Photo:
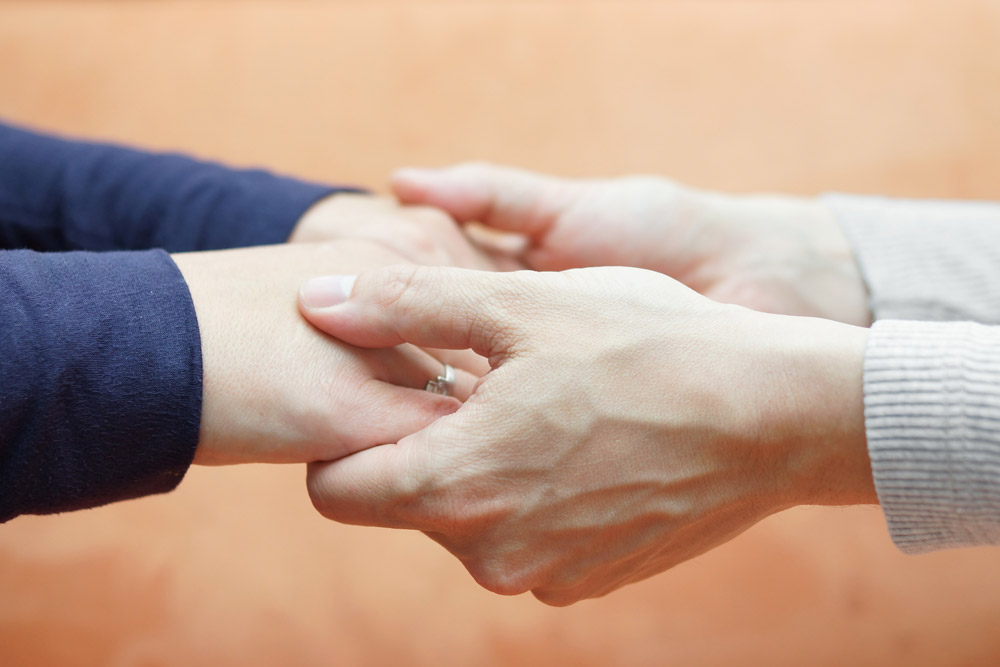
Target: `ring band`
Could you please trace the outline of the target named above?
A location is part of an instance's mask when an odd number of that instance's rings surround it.
[[[426,391],[437,394],[446,396],[450,395],[454,386],[456,375],[453,367],[448,364],[444,364],[442,374],[427,382],[425,386]]]

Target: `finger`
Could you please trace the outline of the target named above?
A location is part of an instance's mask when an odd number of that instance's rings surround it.
[[[460,357],[450,359],[431,354],[413,346],[402,347],[376,350],[364,350],[360,353],[367,355],[373,367],[374,376],[377,380],[401,387],[424,390],[428,383],[445,374],[444,364],[451,364],[455,374],[450,394],[464,402],[471,394],[482,373],[474,374],[459,363]],[[457,353],[449,350],[454,355],[462,354],[480,358],[470,352]]]
[[[333,462],[308,464],[307,485],[310,498],[315,508],[325,517],[339,522],[357,525],[377,525],[396,528],[407,528],[401,518],[393,517],[383,509],[400,491],[400,481],[406,477],[400,458],[398,446],[390,444],[371,448]]]
[[[429,428],[399,440],[399,444],[374,447],[333,462],[309,464],[307,476],[307,484],[310,497],[315,507],[323,516],[344,523],[400,528],[424,529],[430,526],[423,520],[422,503],[431,470],[420,454],[431,450],[427,447]]]
[[[525,236],[516,233],[502,231],[495,228],[486,226],[478,222],[465,223],[462,229],[466,237],[477,246],[490,252],[512,256],[520,255],[531,246]]]
[[[429,349],[427,352],[440,361],[452,365],[454,368],[464,370],[472,376],[480,378],[490,371],[489,361],[470,350],[453,350]]]
[[[337,410],[336,424],[331,424],[340,437],[319,443],[304,461],[335,460],[380,445],[397,442],[425,428],[442,417],[452,414],[460,408],[462,404],[459,398],[437,394],[420,389],[401,387],[375,380],[364,383],[355,392],[344,410]]]
[[[391,176],[391,188],[402,203],[428,205],[443,209],[459,222],[479,222],[494,228],[519,233],[537,239],[545,235],[559,215],[573,203],[578,189],[570,182],[521,170],[485,164],[466,164],[444,169],[401,169]]]
[[[488,254],[471,242],[448,214],[436,208],[421,206],[400,207],[396,203],[397,209],[378,216],[374,216],[355,232],[359,237],[368,238],[385,245],[414,263],[425,265],[439,265],[488,270],[493,267]]]
[[[356,276],[329,276],[309,281],[300,292],[300,308],[306,319],[323,331],[359,347],[387,347],[409,342],[422,347],[453,349],[470,349],[487,358],[504,354],[514,341],[515,319],[506,304],[523,300],[524,290],[541,274],[480,272],[455,268],[402,265],[368,271]]]
[[[556,583],[536,588],[531,591],[538,600],[550,606],[563,607],[571,605],[583,600],[603,597],[634,581],[647,578],[660,571],[649,565],[642,566],[644,574],[639,578],[633,568],[641,567],[634,564],[645,560],[645,556],[635,556],[624,564],[619,564],[610,572],[600,568],[587,577],[562,584]]]

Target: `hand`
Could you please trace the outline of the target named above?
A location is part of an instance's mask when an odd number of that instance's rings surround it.
[[[482,586],[502,594],[530,591],[547,604],[563,605],[606,593],[669,568],[726,541],[769,514],[799,504],[842,504],[876,502],[864,434],[861,373],[867,330],[826,320],[769,315],[711,301],[658,273],[628,268],[587,269],[560,273],[484,273],[457,269],[390,267],[360,274],[349,297],[332,295],[324,307],[301,307],[305,316],[318,328],[359,346],[391,346],[406,341],[429,346],[472,349],[489,358],[492,368],[459,410],[392,446],[376,447],[333,463],[311,465],[308,490],[317,509],[329,518],[349,523],[421,529],[458,557]]]
[[[461,222],[479,222],[492,228],[525,236],[528,243],[521,259],[534,270],[556,270],[592,266],[633,266],[661,272],[718,301],[741,305],[765,312],[822,317],[867,327],[872,321],[866,290],[848,243],[832,213],[817,201],[783,196],[731,196],[692,189],[661,178],[639,177],[589,181],[564,180],[490,165],[465,165],[443,170],[402,170],[393,177],[393,189],[402,203],[438,206]]]
[[[175,260],[190,288],[201,332],[204,382],[201,432],[194,462],[204,464],[267,462],[284,463],[331,460],[374,445],[393,442],[456,410],[461,403],[455,398],[441,397],[422,390],[427,380],[440,374],[442,363],[414,347],[364,351],[325,337],[302,320],[296,309],[295,292],[304,279],[319,272],[357,270],[401,261],[397,255],[369,243],[343,242],[334,244],[269,247],[174,255]],[[475,380],[463,372],[459,378],[459,396],[467,394]]]
[[[470,242],[456,223],[445,213],[437,209],[423,206],[400,206],[391,198],[345,193],[331,196],[314,205],[300,220],[289,239],[290,243],[318,242],[347,239],[366,240],[383,245],[413,263],[425,265],[444,265],[485,270],[514,270],[524,268],[522,264],[507,256],[499,255],[495,257]]]
[[[342,193],[330,196],[316,204],[302,217],[289,239],[289,243],[308,243],[349,239],[370,241],[388,249],[410,262],[423,265],[443,265],[485,270],[515,270],[525,268],[519,261],[503,253],[490,253],[473,244],[449,216],[438,209],[421,206],[401,206],[390,198],[367,195]],[[439,360],[478,376],[488,371],[488,363],[470,351],[428,350]]]

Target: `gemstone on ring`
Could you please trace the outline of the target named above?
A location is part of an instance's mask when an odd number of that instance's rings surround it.
[[[455,372],[452,366],[448,364],[444,364],[442,374],[427,382],[425,386],[426,391],[437,394],[446,396],[451,395],[455,380]]]

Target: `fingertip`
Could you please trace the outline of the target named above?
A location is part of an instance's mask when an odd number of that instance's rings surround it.
[[[357,289],[359,275],[331,275],[312,279],[303,284],[298,295],[299,310],[306,321],[319,330],[358,347],[374,348],[395,346],[403,342],[390,332],[385,331],[377,310],[365,302],[365,289]],[[354,300],[350,300],[356,290],[362,294]],[[370,289],[370,284],[365,288]]]
[[[327,462],[315,462],[307,464],[306,488],[309,498],[314,508],[320,515],[332,520],[336,519],[333,510],[337,505],[331,501],[329,492],[330,488],[326,480],[327,473],[335,463]]]
[[[454,414],[462,407],[463,401],[460,397],[437,394],[426,390],[386,385],[385,403],[386,407],[386,422],[391,421],[394,426],[391,440],[397,442],[402,438],[423,429],[439,419]]]
[[[446,212],[458,223],[475,221],[485,217],[492,198],[490,171],[483,165],[464,164],[443,169],[405,168],[395,171],[390,180],[391,189],[401,203],[409,205],[424,205],[438,208]]]
[[[402,204],[422,204],[427,202],[429,198],[429,192],[433,187],[437,172],[431,169],[423,168],[405,167],[397,170],[390,175],[390,187],[393,193]]]
[[[469,399],[474,392],[481,379],[481,377],[462,369],[456,369],[456,378],[454,386],[454,398],[462,404]],[[486,372],[490,372],[486,361],[487,367]]]
[[[357,275],[331,275],[311,279],[302,285],[299,292],[299,303],[307,310],[324,309],[339,305],[349,300],[357,279]]]
[[[298,304],[299,310],[304,319],[321,332],[341,338],[349,321],[344,312],[348,299],[343,293],[344,282],[341,276],[327,276],[309,280],[300,287],[298,298]]]
[[[435,409],[434,418],[428,422],[428,425],[442,418],[455,414],[463,406],[463,400],[454,396],[441,397],[445,399],[439,402]]]
[[[347,303],[325,308],[310,308],[303,305],[300,300],[299,307],[300,314],[306,322],[318,331],[351,345],[362,348],[375,348],[390,347],[400,344],[389,334],[382,332],[378,324],[369,317],[366,318],[355,304]],[[384,339],[389,335],[389,340]]]
[[[391,527],[405,527],[392,524],[385,513],[379,511],[382,501],[396,492],[395,485],[401,478],[395,444],[386,444],[367,449],[334,461],[311,463],[307,469],[307,491],[314,508],[325,518],[343,523],[359,525],[385,525]]]

